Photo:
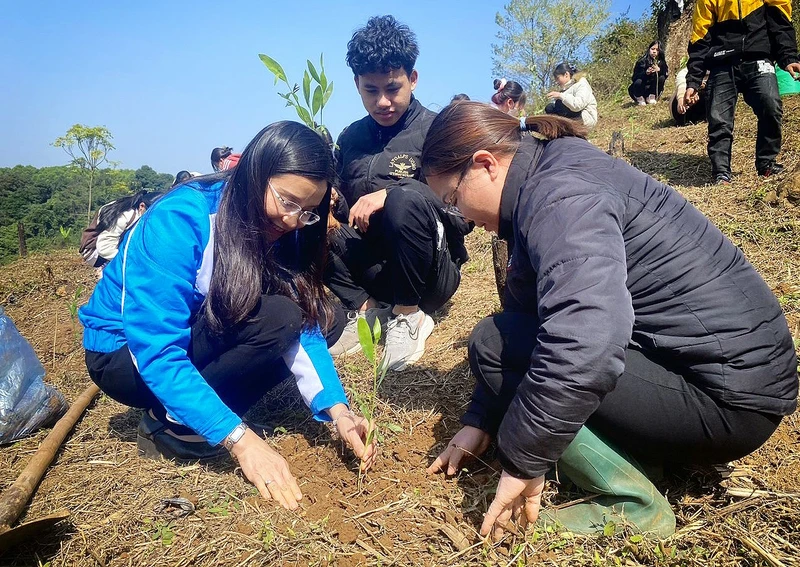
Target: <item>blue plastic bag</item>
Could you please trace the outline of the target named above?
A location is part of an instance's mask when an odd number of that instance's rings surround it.
[[[43,382],[45,372],[32,347],[18,331],[11,320],[0,306],[0,444],[6,444],[31,434],[40,428],[52,424],[66,412],[67,404],[60,392]]]

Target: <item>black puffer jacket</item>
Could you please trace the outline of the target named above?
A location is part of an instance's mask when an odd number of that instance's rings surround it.
[[[340,136],[337,143],[336,158],[337,173],[340,180],[339,191],[350,208],[362,196],[385,188],[390,191],[394,187],[401,186],[413,189],[423,194],[436,210],[444,226],[450,254],[454,262],[460,265],[468,259],[463,237],[473,228],[471,224],[442,210],[441,202],[426,184],[421,176],[421,153],[426,135],[435,115],[413,98],[407,111],[393,127],[381,127],[369,115],[347,127]],[[336,213],[340,221],[346,222],[346,213],[342,211]]]
[[[524,311],[538,316],[537,341],[529,369],[498,431],[500,461],[509,473],[528,479],[546,473],[624,371],[626,349],[632,342],[646,352],[674,362],[677,370],[724,405],[784,416],[794,411],[798,392],[797,362],[791,334],[775,296],[745,257],[711,222],[676,191],[578,138],[562,138],[544,144],[527,137],[513,160],[505,184],[501,209],[506,217],[500,231],[508,231],[508,212],[513,211],[512,229],[515,241],[507,284],[506,310]]]

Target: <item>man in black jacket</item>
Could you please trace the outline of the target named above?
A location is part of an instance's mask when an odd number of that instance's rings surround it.
[[[460,282],[460,266],[467,258],[463,237],[471,227],[461,217],[447,213],[429,187],[422,182],[420,156],[425,136],[435,114],[423,107],[413,96],[417,81],[416,61],[418,49],[414,33],[391,16],[372,17],[365,27],[356,31],[348,45],[347,62],[354,73],[356,86],[368,115],[345,129],[337,141],[336,160],[341,193],[350,209],[346,223],[331,236],[331,256],[326,275],[326,284],[351,311],[347,328],[339,342],[330,350],[335,355],[358,350],[357,318],[365,315],[371,325],[376,317],[385,323],[386,357],[390,369],[401,370],[422,356],[426,339],[435,327],[430,313],[440,308],[455,292]]]
[[[751,106],[758,119],[756,146],[756,168],[760,176],[765,177],[780,173],[784,167],[775,161],[781,146],[781,130],[782,110],[773,61],[777,63],[796,78],[800,78],[800,65],[795,32],[791,22],[791,0],[697,0],[693,13],[692,34],[688,50],[689,55],[687,87],[684,97],[684,105],[688,107],[698,102],[697,92],[707,70],[711,73],[708,82],[708,152],[712,166],[712,174],[718,184],[729,184],[731,180],[730,164],[736,102],[739,92],[743,93],[745,102]]]

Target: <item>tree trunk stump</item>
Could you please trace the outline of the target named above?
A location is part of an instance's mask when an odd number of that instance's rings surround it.
[[[509,256],[507,242],[493,235],[491,242],[493,263],[496,285],[501,305],[504,308],[504,297],[505,293],[508,263]]]

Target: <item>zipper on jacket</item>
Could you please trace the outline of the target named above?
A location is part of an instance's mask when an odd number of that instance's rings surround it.
[[[737,0],[738,6],[738,18],[743,27],[741,53],[743,58],[745,51],[745,47],[747,35],[747,30],[745,22],[744,24],[744,19],[742,15],[742,4],[741,0]]]
[[[366,179],[366,186],[364,195],[372,193],[372,189],[371,174],[373,167],[373,165],[378,156],[384,151],[382,150],[381,152],[373,155],[370,160],[368,164],[367,174]]]

